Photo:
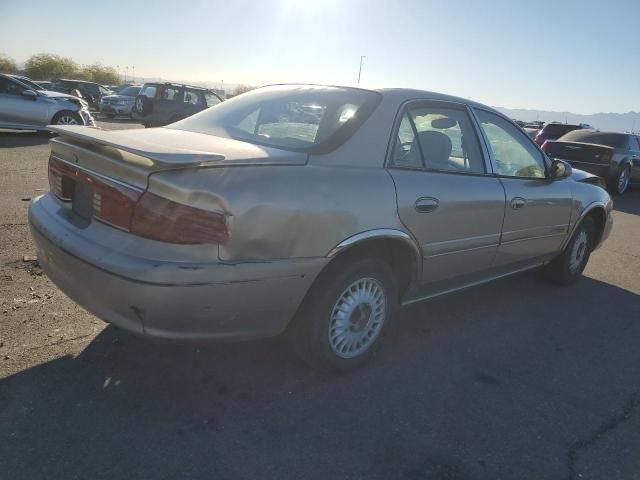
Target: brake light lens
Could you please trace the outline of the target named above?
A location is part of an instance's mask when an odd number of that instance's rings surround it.
[[[542,144],[541,149],[545,152],[547,152],[547,149],[549,141],[547,140]]]
[[[54,195],[63,201],[71,201],[73,197],[75,183],[70,177],[74,173],[72,168],[63,162],[58,161],[51,157],[48,164],[48,176],[50,188]]]
[[[89,177],[92,191],[93,214],[94,218],[98,220],[125,231],[130,231],[130,227],[131,219],[136,203],[142,194],[142,191],[104,179],[95,179],[95,177]]]
[[[230,238],[224,213],[210,211],[178,203],[159,196],[147,191],[142,196],[136,205],[131,224],[131,233],[147,238],[170,243],[188,244],[224,243]]]
[[[612,149],[610,150],[609,150],[603,155],[603,159],[605,163],[612,163],[614,154],[614,150]]]

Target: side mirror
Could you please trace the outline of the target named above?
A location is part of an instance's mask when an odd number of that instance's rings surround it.
[[[29,89],[21,91],[21,94],[25,99],[36,100],[38,95],[37,94],[34,90]]]
[[[561,160],[556,159],[552,159],[551,165],[549,169],[549,176],[552,180],[556,179],[560,179],[569,177],[572,173],[572,168],[570,164]]]

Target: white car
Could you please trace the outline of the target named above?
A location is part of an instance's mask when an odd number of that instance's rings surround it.
[[[47,125],[53,124],[58,125],[72,125],[95,126],[95,122],[89,111],[87,102],[74,96],[57,92],[44,90],[35,90],[25,83],[8,75],[0,74],[0,128],[11,129],[46,130]]]

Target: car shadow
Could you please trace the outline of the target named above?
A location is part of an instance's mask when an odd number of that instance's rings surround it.
[[[10,148],[34,146],[47,144],[49,140],[54,135],[50,132],[46,131],[14,131],[0,130],[0,148]]]
[[[570,449],[597,428],[637,385],[640,351],[637,347],[640,295],[586,277],[573,288],[559,288],[540,282],[536,274],[527,274],[458,293],[403,310],[400,321],[385,339],[383,350],[362,369],[346,374],[325,377],[309,370],[291,355],[280,340],[198,346],[153,343],[108,327],[77,357],[66,356],[21,372],[0,381],[0,471],[10,479],[57,478],[167,478],[514,478],[524,470],[534,478],[562,478],[572,470]]]
[[[623,195],[619,196],[613,197],[614,205],[614,210],[635,215],[640,215],[640,186],[635,185],[629,187],[627,191]]]

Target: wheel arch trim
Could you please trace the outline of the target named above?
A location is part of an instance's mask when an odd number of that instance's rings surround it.
[[[580,224],[584,219],[588,215],[592,212],[597,209],[601,210],[605,217],[605,228],[608,215],[605,203],[599,201],[595,201],[586,206],[581,213],[571,228],[562,245],[562,251],[564,251],[573,235]]]
[[[327,253],[326,257],[332,258],[347,249],[371,240],[382,240],[386,239],[391,240],[398,240],[410,247],[417,260],[420,260],[422,257],[420,249],[414,239],[407,233],[403,231],[395,229],[374,229],[361,232],[345,239],[335,246]]]

